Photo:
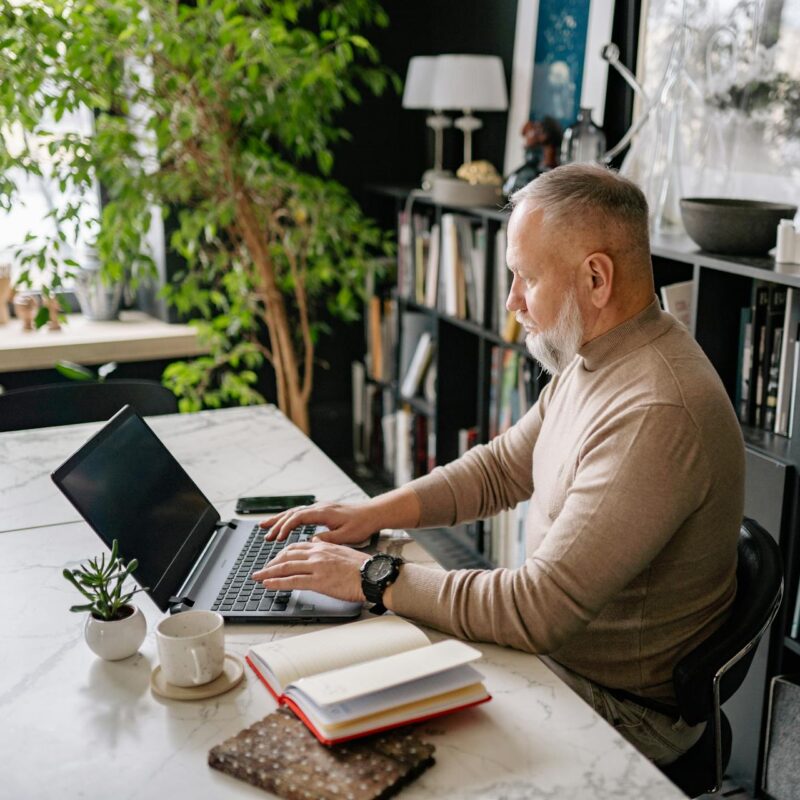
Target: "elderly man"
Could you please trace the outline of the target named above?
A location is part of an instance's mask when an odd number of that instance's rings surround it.
[[[704,726],[688,727],[673,711],[672,669],[679,659],[709,636],[723,622],[734,597],[737,537],[743,510],[744,449],[733,408],[714,369],[687,330],[660,308],[654,294],[645,197],[635,185],[610,171],[587,165],[568,165],[541,176],[513,196],[506,255],[513,280],[507,304],[527,330],[527,349],[554,376],[534,406],[510,431],[408,485],[358,505],[321,504],[273,517],[268,537],[283,537],[298,524],[314,522],[331,528],[317,542],[292,546],[254,577],[274,589],[311,588],[342,598],[369,600],[420,622],[468,639],[494,642],[546,656],[550,666],[628,739],[659,764],[669,764],[696,742]],[[437,571],[367,555],[340,545],[360,541],[375,529],[444,526],[492,515],[529,498],[526,563],[518,569]]]

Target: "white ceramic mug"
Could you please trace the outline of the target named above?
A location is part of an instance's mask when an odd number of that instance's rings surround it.
[[[167,682],[175,686],[188,687],[206,684],[216,679],[223,672],[225,653],[223,617],[217,612],[201,610],[188,610],[163,619],[156,627],[157,647],[162,671]]]

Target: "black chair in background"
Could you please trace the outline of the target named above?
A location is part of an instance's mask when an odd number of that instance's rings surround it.
[[[0,395],[0,431],[11,431],[107,420],[128,403],[142,416],[176,413],[178,409],[177,399],[170,391],[157,382],[142,380],[113,380],[104,382],[80,382],[45,385],[9,391]]]
[[[730,758],[732,737],[730,725],[721,707],[741,685],[753,659],[759,641],[774,619],[781,602],[783,591],[783,570],[780,549],[772,537],[756,521],[745,519],[741,527],[738,548],[737,591],[730,617],[715,633],[677,664],[673,672],[678,711],[685,721],[691,725],[707,722],[707,729],[695,746],[673,763],[661,768],[663,773],[684,792],[692,797],[708,792],[717,792],[721,786],[724,770]]]

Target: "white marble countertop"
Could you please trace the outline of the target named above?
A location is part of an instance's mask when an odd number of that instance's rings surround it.
[[[74,592],[60,575],[63,568],[102,550],[101,542],[60,497],[47,475],[99,425],[86,425],[0,435],[0,603],[4,613],[0,634],[0,749],[6,766],[0,788],[0,798],[185,798],[261,798],[267,794],[210,769],[206,763],[208,749],[274,710],[275,702],[247,668],[244,682],[223,697],[183,703],[156,698],[149,690],[149,674],[157,662],[152,628],[162,614],[147,597],[138,601],[148,620],[149,632],[139,654],[116,664],[96,659],[83,641],[81,617],[68,611]],[[497,646],[480,644],[485,659],[478,663],[494,699],[485,705],[419,725],[419,734],[436,745],[436,764],[401,793],[406,798],[570,798],[679,798],[684,796],[534,656]],[[257,492],[315,492],[321,498],[355,499],[364,495],[338,468],[270,406],[152,419],[148,421],[224,515],[231,512],[236,495]],[[309,626],[231,625],[226,630],[227,649],[242,656],[252,644],[309,630]],[[412,561],[430,560],[418,545],[392,541]]]

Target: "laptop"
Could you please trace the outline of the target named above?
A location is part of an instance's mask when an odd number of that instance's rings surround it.
[[[234,519],[222,522],[220,515],[144,420],[129,406],[125,406],[94,436],[52,473],[52,480],[109,548],[116,538],[125,560],[138,559],[138,567],[132,574],[162,611],[174,613],[191,608],[217,611],[232,622],[297,621],[317,622],[349,620],[359,616],[363,606],[306,590],[273,592],[252,581],[249,576],[281,551],[288,541],[304,541],[314,534],[316,525],[293,530],[287,542],[264,542],[264,531],[250,521]]]

